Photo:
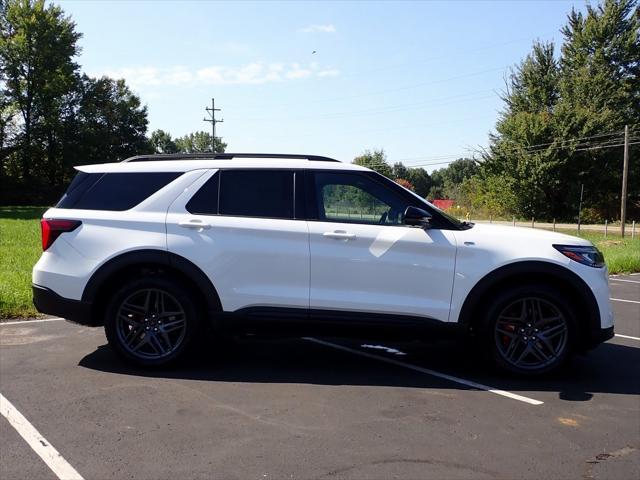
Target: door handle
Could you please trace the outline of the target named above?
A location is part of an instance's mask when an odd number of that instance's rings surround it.
[[[323,233],[323,237],[341,240],[351,240],[356,238],[356,234],[349,233],[342,231],[336,231],[332,232],[325,232]]]
[[[198,219],[192,219],[185,221],[181,221],[177,224],[181,227],[196,230],[200,232],[206,229],[211,229],[211,224],[210,224]]]

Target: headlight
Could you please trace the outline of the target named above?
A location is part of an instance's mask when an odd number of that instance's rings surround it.
[[[585,265],[596,268],[601,268],[605,266],[604,258],[601,252],[594,246],[555,245],[554,243],[553,247],[565,256],[572,260]]]

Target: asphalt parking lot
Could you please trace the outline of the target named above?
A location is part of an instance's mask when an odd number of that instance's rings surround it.
[[[533,478],[640,479],[640,275],[611,277],[617,336],[585,356],[578,356],[567,370],[544,379],[524,380],[497,374],[479,363],[463,342],[387,343],[329,339],[241,340],[203,352],[187,364],[172,370],[151,372],[127,367],[117,360],[108,347],[102,329],[85,328],[60,320],[0,323],[0,475],[1,479],[222,478]]]

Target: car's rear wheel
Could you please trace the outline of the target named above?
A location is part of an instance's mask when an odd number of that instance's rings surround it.
[[[572,347],[575,321],[574,309],[566,299],[554,290],[544,285],[527,285],[508,290],[497,297],[488,310],[485,325],[485,338],[495,362],[499,367],[515,373],[527,375],[537,375],[549,372],[559,367],[569,359]]]
[[[195,337],[198,326],[198,310],[190,294],[179,285],[162,276],[151,276],[131,281],[118,290],[112,298],[107,307],[105,321],[105,332],[110,345],[124,360],[143,366],[159,366],[174,362],[185,353]]]

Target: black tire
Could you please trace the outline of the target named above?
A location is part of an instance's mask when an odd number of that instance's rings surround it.
[[[104,324],[107,340],[115,352],[125,361],[138,366],[149,367],[165,366],[174,363],[185,355],[198,337],[200,328],[200,313],[192,296],[180,285],[164,276],[156,275],[134,279],[116,291],[107,305]]]
[[[511,288],[500,293],[486,303],[488,307],[483,326],[483,340],[493,361],[500,369],[526,376],[536,376],[551,372],[563,366],[571,357],[576,329],[576,316],[574,307],[561,293],[543,284],[529,284]]]

